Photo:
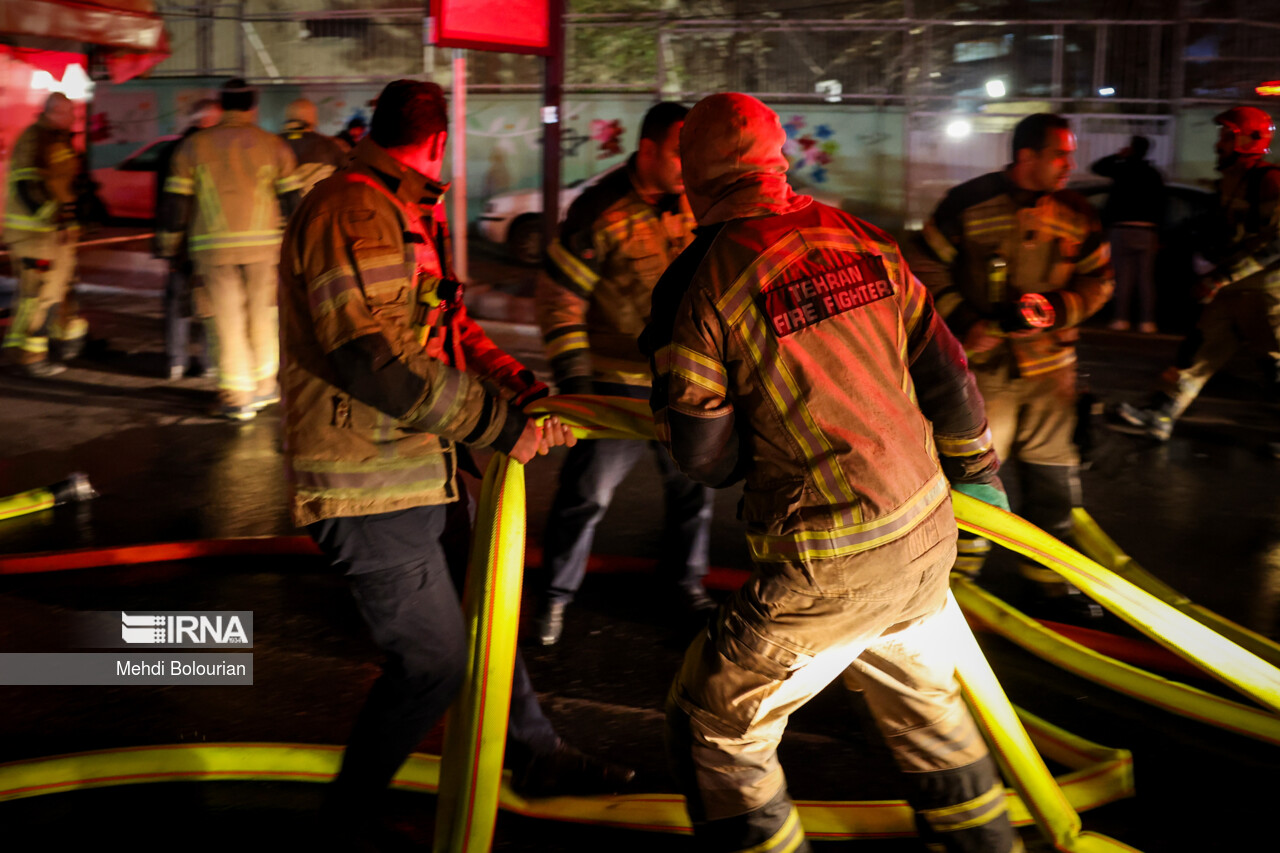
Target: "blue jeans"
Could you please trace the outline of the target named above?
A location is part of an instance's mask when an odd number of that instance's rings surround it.
[[[350,734],[336,786],[347,805],[375,802],[408,756],[444,713],[460,689],[466,660],[466,634],[458,594],[465,577],[470,525],[465,490],[463,501],[374,515],[327,519],[308,525],[308,531],[334,567],[343,570],[358,609],[376,643],[386,656],[379,679],[374,683]],[[539,705],[522,658],[517,654],[509,719],[507,758],[514,764],[555,749],[560,740]]]
[[[572,600],[583,581],[596,527],[606,513],[615,491],[644,453],[652,451],[663,479],[665,512],[659,575],[685,589],[699,587],[708,567],[709,536],[714,490],[694,482],[679,472],[666,450],[654,442],[603,439],[582,441],[568,451],[544,536],[544,565],[549,575],[546,597],[549,602],[566,603]]]

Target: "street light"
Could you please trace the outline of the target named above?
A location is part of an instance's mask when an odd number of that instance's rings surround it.
[[[991,98],[1003,98],[1006,94],[1006,88],[1004,82],[1000,79],[993,79],[987,81],[985,85],[987,96]]]
[[[968,136],[972,130],[972,126],[969,120],[962,118],[957,118],[948,123],[945,129],[945,134],[952,139],[960,139]]]
[[[1114,96],[1116,91],[1113,87],[1103,87],[1098,90],[1098,94],[1101,96],[1106,97]]]

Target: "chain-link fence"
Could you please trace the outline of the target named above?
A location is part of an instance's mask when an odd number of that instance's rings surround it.
[[[661,13],[568,16],[566,90],[570,92],[650,92],[663,97],[690,98],[713,91],[748,91],[774,101],[908,104],[920,110],[1023,100],[1045,101],[1061,111],[1160,114],[1187,103],[1256,100],[1255,86],[1280,77],[1280,24],[1265,20],[1174,18],[1155,0],[1124,4],[1127,11],[1151,16],[1092,20],[1064,10],[1058,18],[1011,20],[958,19],[953,7],[931,0],[890,0],[880,3],[825,3],[816,1],[759,18],[690,18]],[[162,5],[172,40],[173,56],[155,70],[155,76],[245,76],[256,82],[373,81],[408,75],[426,75],[448,85],[451,52],[429,46],[423,6],[331,0],[283,3],[272,0],[185,0]],[[535,57],[470,51],[467,83],[478,91],[533,91],[541,84],[541,60]],[[1264,14],[1258,0],[1231,0],[1221,5],[1241,14]],[[1212,8],[1198,0],[1184,0],[1184,12]]]

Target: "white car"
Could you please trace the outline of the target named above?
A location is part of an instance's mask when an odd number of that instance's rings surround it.
[[[487,241],[505,247],[512,258],[523,264],[535,266],[541,263],[543,250],[542,209],[542,191],[539,187],[503,193],[490,197],[476,223],[477,234]],[[589,178],[576,181],[560,190],[559,217],[562,222],[572,202],[588,187],[597,183],[618,169],[626,166],[624,162]]]
[[[542,190],[537,188],[501,193],[489,199],[476,223],[476,233],[484,240],[505,247],[510,256],[520,263],[533,266],[541,264],[543,251],[542,210]],[[572,202],[587,188],[599,182],[618,169],[626,167],[622,163],[586,179],[577,181],[562,189],[560,195],[559,215],[562,222]],[[842,200],[805,186],[796,186],[797,191],[814,196],[816,200],[835,207],[842,207]]]

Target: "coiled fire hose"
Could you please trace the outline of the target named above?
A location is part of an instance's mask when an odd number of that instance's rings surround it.
[[[415,755],[396,778],[396,787],[428,791],[441,789],[436,850],[487,850],[498,806],[526,815],[654,831],[689,832],[681,798],[673,794],[524,801],[500,783],[523,555],[523,467],[498,456],[486,474],[465,601],[472,653],[467,682],[449,718],[444,772],[434,757]],[[1131,583],[1012,515],[953,492],[959,524],[1040,561],[1067,578],[1157,642],[1263,705],[1264,711],[1214,698],[1212,713],[1186,715],[1277,743],[1276,712],[1280,672],[1259,657],[1270,657],[1272,642],[1235,625],[1259,650],[1255,656],[1215,632],[1224,621],[1166,588],[1143,592],[1159,582],[1129,570]],[[1035,822],[1057,850],[1132,850],[1120,842],[1081,830],[1078,812],[1133,794],[1130,753],[1094,745],[1010,706],[953,603],[947,612],[960,648],[958,675],[974,713],[1013,789],[1005,793],[1015,825]],[[204,744],[117,750],[0,765],[0,800],[100,785],[179,779],[284,779],[326,781],[337,771],[341,748],[262,744]],[[902,802],[846,803],[798,802],[807,836],[816,839],[914,835],[911,810]],[[652,421],[645,402],[615,398],[563,397],[540,402],[535,412],[558,415],[582,438],[652,438]],[[0,573],[142,561],[133,551],[146,550],[150,560],[200,556],[182,544],[113,550],[96,564],[92,554],[46,555],[0,559]],[[968,581],[955,584],[955,594],[970,616],[1015,639],[1036,635],[1035,624]],[[1189,699],[1180,691],[1154,700],[1125,680],[1149,679],[1191,690],[1129,667],[1112,687],[1177,712]],[[219,541],[217,550],[224,553],[264,547],[275,553],[313,553],[308,541],[294,537],[245,542]],[[1132,563],[1100,531],[1080,538],[1091,555],[1108,565]],[[1100,681],[1102,670],[1122,664],[1086,649],[1074,670]],[[1051,661],[1071,668],[1062,652],[1079,653],[1058,635],[1044,631]],[[1054,780],[1040,755],[1073,769]]]

